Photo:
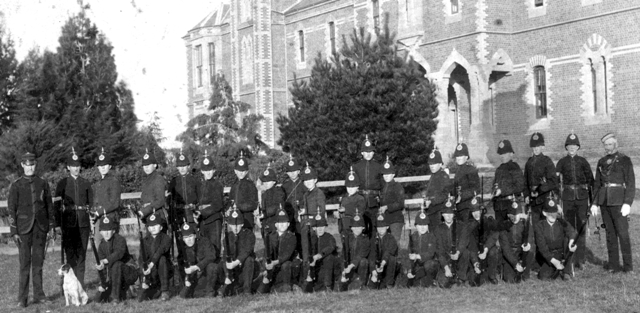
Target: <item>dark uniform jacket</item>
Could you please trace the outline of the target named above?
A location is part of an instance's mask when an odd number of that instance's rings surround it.
[[[243,265],[248,257],[254,257],[254,250],[256,238],[252,230],[246,228],[242,228],[236,236],[231,230],[227,234],[229,241],[230,255],[235,256],[234,260],[239,260]]]
[[[224,207],[224,188],[221,183],[212,178],[209,180],[204,180],[200,183],[199,202],[199,209],[201,213],[201,223],[208,224],[220,219],[223,217]]]
[[[344,229],[349,229],[353,221],[353,217],[355,217],[356,213],[360,215],[364,214],[366,209],[366,203],[364,197],[357,193],[352,195],[348,195],[342,198],[340,205],[345,208],[343,220],[343,225]]]
[[[523,173],[519,165],[515,162],[511,161],[502,164],[496,169],[494,180],[494,187],[496,184],[501,191],[501,195],[496,198],[503,199],[514,194],[518,196],[523,192],[525,196],[529,194],[525,187],[525,182]]]
[[[119,222],[120,217],[117,210],[120,208],[121,194],[121,185],[117,178],[112,173],[108,173],[105,176],[100,178],[93,186],[93,198],[94,200],[92,209],[97,213],[99,217],[102,217],[104,211],[108,217],[112,221]]]
[[[200,181],[193,175],[189,173],[186,175],[179,175],[173,178],[172,179],[169,184],[169,189],[171,200],[173,219],[173,225],[181,225],[184,218],[189,223],[194,223],[195,221],[193,215],[193,209],[186,209],[185,206],[189,204],[193,205],[197,205],[200,198],[199,191],[200,193]]]
[[[619,206],[625,204],[631,205],[634,199],[635,193],[635,176],[633,166],[629,157],[619,152],[603,157],[598,161],[594,186],[594,193],[596,196],[595,204],[609,206]]]
[[[64,177],[57,185],[55,197],[60,197],[62,201],[56,201],[54,205],[58,214],[57,225],[64,227],[90,227],[90,223],[88,211],[89,207],[93,202],[93,193],[90,182],[79,176],[76,180],[72,177]]]
[[[526,163],[524,172],[526,188],[525,196],[531,196],[532,200],[532,205],[541,205],[547,198],[549,192],[554,191],[558,195],[558,178],[556,174],[556,169],[551,159],[547,156],[542,154],[531,156]],[[538,196],[534,197],[534,192],[537,192]]]
[[[356,237],[351,231],[347,233],[349,251],[347,251],[349,258],[351,264],[355,264],[356,268],[363,259],[368,259],[370,252],[371,246],[369,237],[363,233]]]
[[[383,168],[382,165],[374,160],[368,161],[363,159],[353,165],[353,169],[359,178],[360,183],[359,186],[359,190],[368,202],[370,207],[374,207],[377,203],[376,199],[377,195],[376,192],[379,192],[382,188],[383,181],[381,172]],[[373,193],[366,194],[369,191],[373,191]]]
[[[562,254],[566,245],[568,244],[568,240],[576,238],[576,233],[574,229],[570,224],[559,219],[551,225],[545,219],[539,221],[535,226],[535,237],[538,251],[549,263],[555,255]]]
[[[594,179],[593,173],[589,164],[585,158],[577,155],[573,157],[567,155],[558,161],[556,165],[556,171],[561,174],[562,178],[562,193],[561,191],[562,200],[572,201],[586,199],[590,196],[590,189],[593,185]]]
[[[38,228],[45,233],[55,226],[55,212],[53,208],[49,187],[46,181],[36,176],[27,177],[23,176],[17,180],[11,185],[9,194],[8,203],[10,230],[11,236],[18,234],[20,235],[30,233],[34,226]]]
[[[502,252],[503,256],[511,266],[515,268],[520,259],[520,255],[522,251],[522,245],[524,242],[524,237],[525,223],[532,223],[531,219],[526,220],[520,220],[517,224],[513,224],[512,228],[500,232],[499,241],[502,248]],[[533,225],[530,225],[527,240],[531,247],[530,253],[534,253],[535,244],[534,229]],[[546,220],[544,220],[545,224]]]
[[[441,262],[448,264],[451,260],[450,254],[454,254],[458,251],[463,252],[469,249],[470,241],[470,230],[467,224],[454,219],[453,223],[449,227],[444,221],[436,227],[434,234],[437,240],[439,250],[444,252]]]
[[[155,211],[156,217],[167,221],[167,218],[164,214],[163,210],[165,203],[165,198],[166,182],[160,173],[157,170],[144,178],[141,187],[141,202],[143,205],[149,203],[150,205],[142,208],[143,218],[146,218]]]
[[[275,223],[278,211],[280,208],[284,208],[284,202],[285,196],[284,192],[281,187],[273,185],[273,187],[263,192],[261,197],[262,203],[261,205],[264,212],[264,222],[271,227],[271,231],[275,231]]]
[[[299,206],[303,205],[304,194],[305,194],[307,190],[302,180],[299,177],[295,182],[288,178],[287,178],[282,185],[285,193],[285,210],[289,216],[292,222],[298,219],[298,214]]]
[[[269,236],[270,250],[271,260],[278,260],[280,265],[281,265],[287,261],[292,261],[295,255],[295,252],[297,241],[295,234],[287,230],[281,235],[276,231],[272,232]]]
[[[431,232],[427,232],[421,235],[419,232],[416,231],[411,234],[409,245],[409,252],[415,254],[419,254],[420,258],[419,262],[423,263],[429,260],[437,260],[442,268],[447,265],[442,257],[445,251],[440,251],[437,242],[435,235]]]
[[[429,181],[427,182],[425,190],[421,192],[423,198],[431,199],[431,203],[426,212],[430,219],[435,218],[438,220],[440,219],[440,211],[445,205],[451,192],[451,180],[448,174],[442,169],[437,172],[432,174]],[[437,215],[436,217],[431,217]]]
[[[258,207],[258,192],[254,182],[247,177],[246,177],[241,180],[236,181],[231,188],[230,192],[230,196],[239,211],[242,212],[244,220],[253,228],[255,222],[254,220],[253,213]]]
[[[398,248],[397,241],[389,231],[382,237],[375,235],[371,240],[371,245],[370,260],[375,261],[385,261],[388,265],[391,257],[396,257],[398,253]]]
[[[468,222],[467,227],[469,228],[470,236],[469,241],[470,239],[469,249],[471,253],[471,263],[479,262],[478,254],[483,253],[485,248],[489,250],[496,245],[498,239],[497,232],[498,224],[495,219],[484,216],[482,220],[482,226],[480,222],[472,218]],[[505,227],[504,229],[509,229]]]
[[[314,189],[305,193],[303,202],[305,211],[302,215],[313,218],[317,215],[318,211],[320,212],[320,215],[326,217],[325,196],[322,190],[316,186]]]
[[[145,260],[139,257],[139,264],[142,269],[145,263],[154,263],[154,266],[158,266],[160,258],[163,256],[165,256],[169,262],[171,245],[172,245],[171,239],[166,233],[160,232],[155,238],[150,234],[146,235],[143,240],[143,247],[140,247],[140,249],[145,249],[147,259]]]
[[[210,264],[216,261],[219,253],[215,250],[215,246],[210,242],[208,238],[197,235],[194,245],[190,247],[184,244],[184,249],[185,263],[191,266],[196,265],[201,271],[205,271],[206,267]]]
[[[387,205],[387,210],[384,217],[387,222],[391,223],[404,223],[404,216],[402,212],[404,207],[405,195],[404,189],[402,185],[394,180],[388,183],[384,182],[380,198],[380,206]]]
[[[454,197],[456,200],[459,196],[461,201],[457,204],[457,208],[460,210],[469,208],[471,204],[471,200],[477,195],[481,195],[480,184],[480,180],[478,170],[468,162],[459,166],[455,174],[453,185],[454,185],[453,192]]]
[[[316,236],[311,236],[311,241],[312,255],[321,254],[322,258],[336,253],[336,242],[334,237],[330,233],[326,232],[320,237]]]
[[[115,232],[112,237],[109,241],[102,239],[99,245],[98,251],[98,255],[100,260],[107,259],[109,267],[113,265],[116,261],[120,261],[126,264],[132,260],[132,257],[128,250],[125,238]]]

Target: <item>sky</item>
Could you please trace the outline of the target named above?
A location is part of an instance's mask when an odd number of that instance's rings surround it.
[[[157,112],[165,141],[162,145],[167,148],[180,146],[174,139],[183,130],[188,119],[187,113],[187,77],[185,44],[182,38],[193,27],[217,7],[219,0],[83,0],[91,8],[85,12],[91,20],[113,45],[116,64],[119,75],[118,79],[126,82],[134,95],[136,116],[141,120],[140,126],[147,124],[151,121],[153,114]],[[45,48],[55,52],[62,27],[68,18],[81,10],[77,0],[0,0],[0,10],[5,27],[15,42],[15,46],[18,60],[23,60],[29,50],[36,47],[42,52]]]

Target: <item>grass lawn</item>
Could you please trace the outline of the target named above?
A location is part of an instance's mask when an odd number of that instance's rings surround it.
[[[574,282],[555,281],[551,282],[542,282],[534,278],[522,284],[512,285],[503,283],[476,288],[466,287],[455,287],[449,290],[434,289],[397,289],[374,291],[357,291],[308,294],[294,293],[225,298],[184,300],[175,297],[167,302],[155,301],[140,303],[131,299],[125,305],[100,304],[90,303],[83,308],[64,308],[64,300],[60,293],[56,271],[59,266],[59,253],[49,253],[45,261],[44,276],[44,291],[54,300],[51,304],[30,305],[24,312],[205,312],[323,312],[327,311],[356,312],[527,312],[640,312],[640,268],[638,264],[640,248],[640,227],[636,221],[638,215],[632,215],[631,231],[636,274],[609,274],[602,269],[603,258],[606,261],[606,248],[604,231],[600,242],[596,234],[587,237],[588,253],[588,262],[585,270],[578,271]],[[4,274],[0,288],[0,312],[20,312],[14,306],[17,292],[18,278],[18,255],[0,255],[0,269]],[[91,298],[96,291],[97,273],[92,268],[87,271],[88,293]],[[401,256],[406,257],[406,242],[402,242]],[[258,239],[258,254],[262,254],[261,239]],[[89,262],[93,263],[93,256],[89,250],[87,257]],[[137,253],[137,247],[129,246],[133,253]]]

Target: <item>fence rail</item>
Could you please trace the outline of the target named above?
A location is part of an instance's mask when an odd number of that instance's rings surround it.
[[[396,177],[395,180],[400,183],[409,183],[424,182],[430,180],[430,175],[425,175],[421,176]],[[344,180],[340,180],[336,181],[330,181],[318,182],[317,185],[319,188],[338,187],[344,186]],[[140,198],[141,192],[133,192],[129,193],[121,193],[121,200],[135,200]],[[419,206],[423,200],[419,198],[415,199],[405,199],[405,206]],[[137,224],[137,218],[124,218],[120,220],[120,226]],[[339,209],[339,204],[326,204],[326,211],[333,211]],[[481,180],[494,177],[494,172],[487,172],[485,173],[480,173]],[[6,233],[10,233],[9,226],[0,226],[0,234]],[[0,208],[7,207],[7,201],[3,199],[0,203]],[[230,187],[224,187],[224,193],[230,193]],[[490,194],[483,194],[482,196],[486,199],[490,199]],[[454,178],[455,174],[450,174],[450,178]]]

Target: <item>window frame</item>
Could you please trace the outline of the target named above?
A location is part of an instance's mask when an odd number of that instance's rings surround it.
[[[375,30],[378,31],[380,30],[380,7],[379,0],[372,0],[372,9],[373,25]]]
[[[209,72],[211,80],[212,82],[215,75],[215,43],[213,42],[209,42],[208,45],[209,71]]]
[[[328,23],[329,27],[329,35],[330,47],[332,54],[336,54],[335,27],[335,23],[336,22],[332,21]]]
[[[533,68],[534,80],[534,94],[536,101],[536,119],[542,119],[548,117],[546,81],[546,69],[543,65],[538,65]]]
[[[459,8],[459,0],[450,0],[451,15],[457,14],[460,13]]]
[[[304,30],[299,30],[298,33],[299,46],[299,50],[300,62],[305,62],[305,55],[304,34]]]
[[[195,49],[196,73],[196,77],[197,87],[202,87],[202,45],[196,45]]]

